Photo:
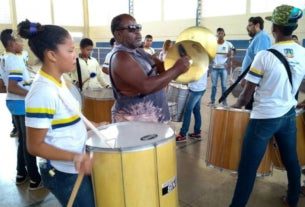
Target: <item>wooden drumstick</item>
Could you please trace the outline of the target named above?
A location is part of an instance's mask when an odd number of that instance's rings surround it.
[[[71,194],[68,202],[67,207],[72,207],[77,194],[80,186],[82,182],[84,175],[84,173],[79,173],[77,179],[75,183]]]

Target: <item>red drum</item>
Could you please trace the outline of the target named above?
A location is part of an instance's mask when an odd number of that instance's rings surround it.
[[[168,85],[167,98],[169,102],[172,102],[177,103],[177,113],[175,117],[173,117],[172,121],[181,122],[183,117],[184,110],[185,108],[186,102],[189,92],[187,85],[180,84],[176,83],[171,83]]]
[[[305,117],[304,110],[296,110],[296,117],[297,137],[297,149],[298,159],[301,166],[305,166]],[[271,156],[274,167],[278,169],[285,170],[285,168],[281,160],[280,153],[275,139],[273,137],[272,141],[272,145]]]
[[[211,112],[209,134],[206,161],[207,165],[209,165],[223,169],[237,171],[239,163],[243,140],[244,135],[248,124],[250,115],[249,111],[245,110],[224,108],[222,107],[215,108],[211,108]],[[257,172],[260,175],[268,175],[271,173],[272,169],[270,153],[270,144],[268,147]]]
[[[114,103],[114,98],[112,89],[108,88],[102,88],[104,89],[94,90],[87,90],[83,91],[83,100],[84,98],[83,105],[84,103],[83,111],[84,115],[91,121],[98,122],[96,123],[103,122],[111,122],[111,109]]]

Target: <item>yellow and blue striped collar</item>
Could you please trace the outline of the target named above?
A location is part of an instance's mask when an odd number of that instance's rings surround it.
[[[62,83],[57,80],[53,77],[45,72],[41,69],[40,68],[39,73],[40,75],[46,78],[57,85],[57,86],[62,87]]]

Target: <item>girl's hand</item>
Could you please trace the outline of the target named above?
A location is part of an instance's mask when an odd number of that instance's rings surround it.
[[[83,173],[87,175],[91,174],[92,167],[92,163],[93,165],[92,159],[89,154],[85,153],[87,154],[78,154],[74,155],[73,161],[76,169],[79,173]]]

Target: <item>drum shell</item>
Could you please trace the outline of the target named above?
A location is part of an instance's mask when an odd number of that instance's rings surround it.
[[[305,115],[304,111],[299,111],[301,112],[297,112],[296,117],[296,121],[297,135],[296,139],[297,143],[297,153],[300,166],[305,166]],[[285,170],[285,168],[281,160],[280,153],[276,142],[274,138],[272,140],[272,145],[271,156],[274,167],[278,169]]]
[[[178,113],[177,103],[173,102],[168,102],[169,111],[170,113],[171,121],[173,120],[177,120],[177,111]]]
[[[208,146],[206,160],[207,165],[211,165],[219,168],[228,170],[237,171],[240,159],[244,135],[248,124],[250,115],[249,111],[242,110],[236,109],[227,109],[219,107],[220,108],[211,108],[211,119],[210,124]],[[262,175],[266,175],[270,174],[272,170],[271,166],[270,145],[268,145],[267,149],[260,165],[257,171],[258,174]]]
[[[93,152],[93,160],[92,177],[96,207],[125,207],[129,206],[138,207],[166,207],[170,206],[175,207],[179,206],[177,186],[176,144],[173,131],[172,132],[171,138],[154,144],[124,148],[94,148],[87,145],[87,151]],[[168,183],[174,183],[175,186],[167,193],[164,192]],[[135,125],[136,130],[139,131],[139,125]],[[118,123],[122,125],[127,123]]]
[[[170,83],[168,87],[167,94],[167,98],[169,102],[173,102],[177,103],[177,112],[175,117],[173,117],[172,121],[179,122],[181,122],[183,117],[184,112],[186,103],[189,93],[187,86],[181,84],[171,83]]]
[[[103,122],[111,122],[111,110],[115,100],[114,99],[112,89],[108,89],[104,88],[106,89],[96,90],[87,90],[83,91],[83,112],[86,117],[91,121],[98,122],[96,123]]]

